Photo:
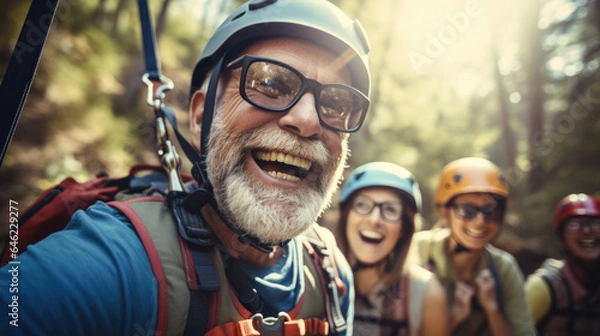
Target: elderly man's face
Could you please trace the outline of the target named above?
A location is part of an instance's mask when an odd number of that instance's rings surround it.
[[[348,154],[347,143],[348,135],[321,126],[315,105],[315,96],[309,91],[290,109],[283,112],[269,112],[251,105],[240,96],[239,87],[241,68],[226,71],[229,80],[219,93],[220,97],[211,132],[207,161],[207,170],[221,211],[231,223],[259,238],[266,243],[277,243],[294,237],[309,227],[328,204],[339,181]],[[283,62],[298,70],[306,77],[324,83],[341,83],[350,84],[350,72],[336,65],[336,56],[313,44],[292,39],[277,38],[259,42],[246,49],[242,54],[266,57]],[[198,136],[204,104],[204,92],[198,92],[192,100],[192,133]]]

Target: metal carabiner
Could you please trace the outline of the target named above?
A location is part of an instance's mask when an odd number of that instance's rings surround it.
[[[147,86],[146,102],[149,106],[153,107],[156,117],[157,152],[159,156],[162,166],[167,173],[169,180],[169,192],[174,191],[183,191],[184,189],[179,173],[181,166],[181,159],[178,154],[175,147],[169,139],[167,130],[163,116],[160,110],[162,106],[165,92],[174,88],[174,83],[167,77],[160,75],[159,81],[149,79],[149,73],[142,75],[142,80]],[[155,83],[159,82],[160,84],[155,90]]]
[[[279,312],[278,317],[263,317],[263,315],[259,313],[254,314],[251,318],[253,324],[261,336],[284,336],[284,322],[291,321],[291,317],[287,313],[283,312]],[[256,326],[256,322],[259,322],[258,326]]]
[[[146,84],[147,88],[146,98],[146,102],[149,106],[154,107],[156,111],[162,103],[162,98],[163,100],[166,92],[171,90],[174,88],[174,84],[172,80],[167,77],[160,75],[159,85],[155,90],[155,80],[151,80],[149,77],[149,73],[145,73],[142,77],[142,82]]]

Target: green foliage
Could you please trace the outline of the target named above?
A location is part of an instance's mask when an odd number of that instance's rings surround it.
[[[370,61],[373,71],[375,100],[363,129],[351,138],[351,168],[372,160],[387,160],[404,166],[413,172],[421,183],[424,196],[425,228],[437,219],[431,203],[439,172],[446,163],[463,156],[485,156],[503,167],[511,188],[506,237],[520,237],[528,241],[499,237],[500,244],[518,244],[550,254],[559,254],[562,250],[549,228],[556,202],[567,194],[575,192],[599,193],[600,189],[600,146],[600,83],[597,70],[600,58],[598,49],[599,13],[593,2],[548,1],[538,9],[519,3],[496,8],[486,3],[483,16],[470,16],[460,31],[455,29],[455,37],[442,44],[439,32],[452,32],[450,20],[464,14],[469,3],[484,6],[481,1],[447,3],[428,1],[422,4],[391,1],[364,3],[362,10],[355,11],[356,1],[340,1],[341,5],[356,12],[371,38],[372,50]],[[532,47],[536,43],[543,44],[542,54],[535,59],[533,65],[542,68],[544,121],[542,131],[531,144],[529,140],[530,100],[535,99],[528,87],[530,69],[524,61],[533,54]],[[510,115],[509,125],[515,136],[515,165],[509,165],[501,125],[499,100],[507,100]],[[489,54],[495,42],[499,52],[499,69],[506,92],[500,92],[493,77],[495,65]],[[529,184],[532,163],[541,166],[541,186],[534,191]],[[539,33],[537,41],[524,39],[530,27],[538,27],[538,21],[547,24]],[[421,64],[408,60],[411,53],[418,53],[427,61]],[[439,54],[426,53],[438,43]],[[562,68],[552,68],[552,64],[563,64]],[[491,34],[495,21],[496,35]]]

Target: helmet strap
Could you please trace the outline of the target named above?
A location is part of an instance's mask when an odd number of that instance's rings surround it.
[[[356,261],[358,262],[352,267],[352,271],[355,272],[368,269],[374,268],[379,266],[385,263],[387,258],[383,258],[373,263],[364,263],[360,261]]]
[[[203,114],[200,147],[201,145],[200,154],[199,156],[195,150],[191,153],[185,152],[192,163],[191,173],[198,185],[197,189],[187,196],[185,206],[189,211],[198,210],[208,203],[212,203],[216,207],[216,202],[214,196],[214,192],[206,171],[206,161],[208,146],[208,140],[210,133],[210,129],[212,124],[216,93],[216,88],[223,61],[223,57],[217,64],[210,79],[206,95],[204,111]]]
[[[218,81],[221,71],[222,65],[226,56],[224,54],[217,63],[209,80],[209,83],[206,95],[205,104],[203,112],[202,126],[201,131],[201,159],[200,166],[201,170],[200,173],[205,177],[202,182],[206,184],[209,184],[206,171],[206,159],[208,151],[208,145],[212,123],[213,122],[215,105],[217,88],[218,86]]]
[[[472,250],[461,244],[458,240],[454,238],[452,234],[451,234],[450,238],[456,245],[452,251],[451,250],[451,254],[458,254],[464,252],[472,252]]]
[[[209,81],[205,102],[202,120],[201,139],[201,156],[199,161],[194,162],[192,170],[192,174],[199,185],[199,190],[210,198],[212,204],[222,221],[228,228],[239,236],[239,241],[245,244],[253,247],[264,253],[269,253],[273,251],[273,247],[263,243],[256,237],[236,227],[229,222],[218,208],[215,201],[213,188],[208,178],[206,161],[208,150],[208,145],[212,123],[214,118],[214,114],[218,82],[223,64],[227,54],[224,54],[220,59],[215,66]],[[289,241],[280,242],[280,246],[285,246]]]
[[[469,249],[461,244],[455,240],[456,244],[456,247],[454,249],[453,254],[457,254],[463,252],[470,252],[470,249]]]

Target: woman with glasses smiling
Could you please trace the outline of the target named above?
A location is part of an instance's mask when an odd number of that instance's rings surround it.
[[[340,197],[341,214],[338,225],[338,236],[341,247],[353,269],[356,295],[355,306],[354,335],[448,335],[448,310],[444,290],[432,273],[410,262],[407,254],[412,236],[415,230],[415,219],[421,207],[421,197],[419,187],[412,174],[407,170],[395,164],[383,162],[372,162],[359,167],[352,172],[342,190]]]
[[[500,230],[505,213],[508,194],[507,186],[498,167],[490,161],[480,158],[462,158],[448,164],[443,168],[438,186],[435,193],[434,202],[440,216],[440,221],[433,230],[417,232],[413,239],[413,247],[418,255],[420,263],[435,273],[445,288],[450,306],[450,323],[453,335],[467,336],[474,335],[536,335],[527,306],[523,286],[523,276],[514,257],[490,244]]]
[[[566,255],[565,260],[547,259],[538,270],[527,278],[526,285],[527,298],[531,313],[541,335],[600,335],[600,199],[591,195],[583,194],[572,194],[563,198],[556,207],[552,228],[566,249]]]

